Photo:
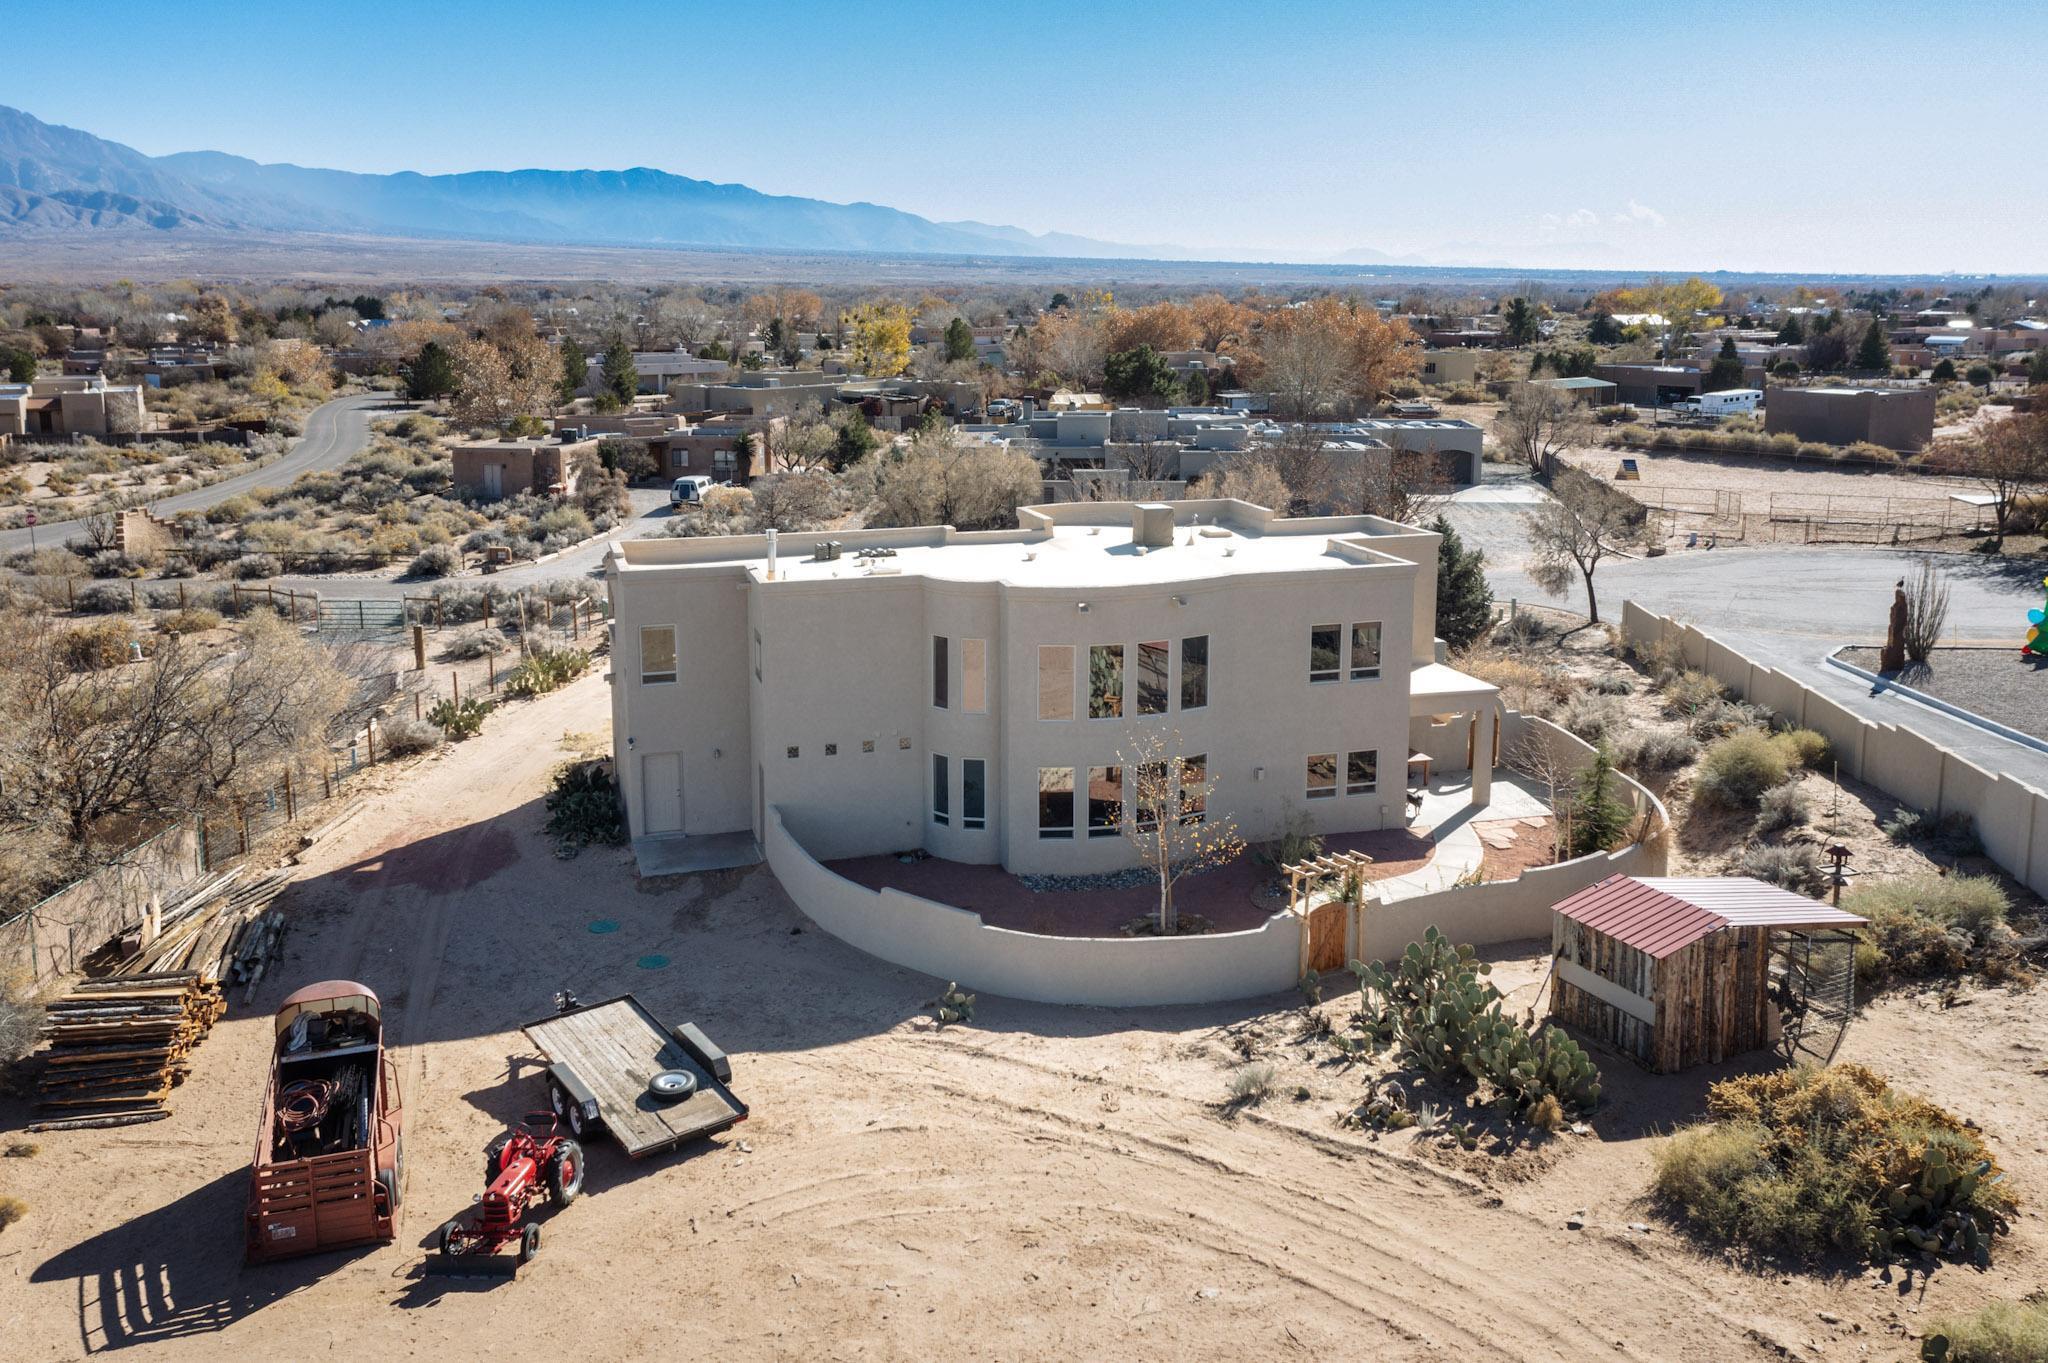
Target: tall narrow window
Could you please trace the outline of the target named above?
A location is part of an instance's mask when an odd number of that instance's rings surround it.
[[[1380,677],[1381,671],[1381,622],[1354,624],[1351,629],[1351,648],[1350,677],[1354,680]]]
[[[946,636],[936,636],[932,637],[932,703],[935,708],[947,708],[949,704],[949,676],[948,672],[949,642]]]
[[[1074,692],[1075,648],[1070,645],[1041,645],[1039,649],[1039,716],[1041,720],[1070,720],[1074,718]]]
[[[1341,678],[1342,660],[1341,650],[1342,628],[1337,625],[1318,625],[1312,627],[1309,664],[1309,679],[1312,683],[1335,682]]]
[[[1122,644],[1092,646],[1090,651],[1089,692],[1089,717],[1095,719],[1119,717],[1123,715],[1124,667],[1124,650]]]
[[[1195,754],[1182,761],[1180,793],[1182,823],[1200,823],[1206,818],[1206,754]]]
[[[1139,643],[1137,659],[1137,713],[1141,715],[1167,714],[1169,704],[1169,646],[1165,641]]]
[[[986,828],[986,787],[985,760],[969,758],[962,761],[961,792],[962,829],[975,830]]]
[[[1074,769],[1066,767],[1040,768],[1038,774],[1039,834],[1042,839],[1072,839],[1074,830]]]
[[[963,639],[961,643],[962,679],[962,710],[968,713],[985,713],[987,709],[986,684],[986,641],[982,639]]]
[[[1123,772],[1120,766],[1089,768],[1088,807],[1088,836],[1092,838],[1113,836],[1117,834],[1123,796]]]
[[[1376,790],[1377,780],[1377,750],[1351,751],[1347,755],[1345,789],[1347,795],[1367,794]]]
[[[642,684],[673,683],[677,678],[676,630],[672,625],[641,628],[641,680]]]
[[[1181,708],[1185,710],[1206,707],[1209,692],[1208,669],[1209,637],[1204,636],[1183,637],[1181,644],[1180,678]]]
[[[932,821],[939,825],[947,825],[950,821],[950,786],[948,757],[934,753],[931,758],[932,774]]]
[[[1306,762],[1306,797],[1311,800],[1333,798],[1337,793],[1337,754],[1310,755]]]
[[[1137,770],[1137,790],[1134,802],[1136,826],[1144,831],[1158,827],[1164,805],[1171,799],[1171,786],[1167,764],[1163,762],[1142,763]]]

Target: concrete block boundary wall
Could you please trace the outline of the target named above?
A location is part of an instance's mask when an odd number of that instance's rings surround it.
[[[1124,1006],[1217,1003],[1291,990],[1300,976],[1300,920],[1279,914],[1255,930],[1174,938],[1062,938],[988,927],[976,913],[891,889],[872,890],[832,873],[805,850],[801,829],[790,827],[780,806],[767,809],[764,848],[768,864],[796,905],[826,932],[883,961],[961,984],[970,990],[1043,1003]],[[1525,872],[1515,880],[1459,887],[1365,909],[1364,940],[1353,954],[1377,959],[1396,955],[1433,925],[1458,941],[1480,946],[1549,936],[1552,904],[1613,874],[1660,875],[1668,860],[1668,819],[1653,793],[1620,776],[1636,809],[1654,809],[1659,833],[1645,842]],[[1582,766],[1592,758],[1592,748],[1552,724],[1510,711],[1503,729],[1504,755],[1534,725]]]
[[[2048,795],[2008,775],[1990,772],[1909,729],[1866,719],[1788,675],[1756,663],[1697,629],[1627,601],[1623,608],[1623,630],[1630,644],[1649,645],[1676,639],[1687,665],[1705,671],[1742,698],[1767,706],[1790,721],[1823,734],[1833,745],[1841,771],[1908,805],[1937,817],[1958,811],[1971,816],[1988,857],[2037,894],[2048,895]]]

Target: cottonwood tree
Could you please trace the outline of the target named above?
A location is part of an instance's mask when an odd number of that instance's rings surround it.
[[[1592,421],[1582,405],[1565,392],[1538,384],[1522,383],[1510,387],[1494,429],[1496,441],[1514,461],[1527,466],[1534,474],[1543,475],[1552,459],[1573,446],[1588,443],[1593,435]]]
[[[1374,402],[1392,383],[1411,377],[1420,370],[1420,344],[1404,323],[1384,320],[1375,308],[1353,300],[1326,296],[1264,314],[1246,366],[1246,380],[1260,382],[1271,392],[1280,415],[1305,420],[1347,398]]]
[[[1246,453],[1233,453],[1218,461],[1207,474],[1197,481],[1192,490],[1196,497],[1235,499],[1285,514],[1291,501],[1291,492],[1273,464]]]
[[[1176,884],[1190,873],[1225,865],[1245,852],[1245,844],[1230,817],[1208,808],[1215,786],[1204,757],[1191,760],[1183,751],[1179,733],[1134,737],[1118,752],[1119,762],[1130,775],[1132,798],[1128,803],[1119,802],[1114,813],[1118,827],[1159,886],[1156,928],[1161,935],[1174,935],[1179,927],[1173,895]]]
[[[1035,458],[1007,447],[970,442],[948,427],[919,432],[906,447],[882,450],[864,460],[857,473],[872,481],[873,495],[866,522],[873,526],[914,526],[944,524],[963,529],[995,528],[1014,525],[1017,506],[1041,500],[1044,480]]]
[[[467,340],[455,344],[451,355],[456,376],[455,392],[450,412],[459,423],[476,428],[506,428],[519,418],[536,416],[551,409],[561,381],[560,361],[553,348],[531,333],[512,336],[501,343],[486,339]]]
[[[2048,413],[2035,413],[1990,424],[1976,442],[1942,442],[1932,453],[1928,462],[1954,476],[1974,479],[1994,498],[1993,509],[1998,535],[2004,536],[2013,504],[2034,490],[2048,486]]]
[[[1531,548],[1529,575],[1539,588],[1557,598],[1567,595],[1575,580],[1584,582],[1590,623],[1600,623],[1593,578],[1599,564],[1609,557],[1629,555],[1647,542],[1647,513],[1639,503],[1594,477],[1569,468],[1561,470],[1552,485],[1552,499],[1538,511],[1525,516]]]

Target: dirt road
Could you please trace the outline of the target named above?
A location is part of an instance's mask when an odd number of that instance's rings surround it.
[[[865,958],[806,923],[763,868],[636,885],[622,851],[555,860],[541,834],[540,794],[563,749],[604,735],[607,690],[596,677],[493,719],[484,737],[447,749],[386,791],[303,871],[285,965],[207,1041],[168,1121],[133,1130],[44,1135],[32,1160],[0,1160],[0,1185],[31,1203],[29,1217],[0,1235],[0,1334],[10,1363],[137,1347],[136,1357],[197,1360],[519,1356],[635,1360],[683,1351],[739,1359],[1633,1359],[1902,1358],[1920,1300],[1866,1274],[1832,1278],[1745,1272],[1687,1246],[1639,1204],[1657,1131],[1696,1105],[1707,1075],[1653,1081],[1607,1059],[1613,1093],[1591,1136],[1562,1138],[1512,1161],[1447,1165],[1396,1135],[1377,1142],[1334,1121],[1360,1095],[1357,1076],[1301,1058],[1292,1001],[1153,1010],[1063,1009],[984,997],[973,1025],[935,1031],[922,1010],[936,982]],[[587,1196],[547,1222],[542,1255],[516,1282],[486,1286],[417,1276],[433,1230],[479,1192],[478,1151],[542,1095],[531,1047],[516,1029],[564,986],[590,1000],[631,989],[665,1018],[697,1020],[735,1055],[735,1085],[754,1117],[711,1144],[634,1165],[605,1143],[593,1148]],[[385,1248],[245,1270],[239,1263],[241,1207],[272,1009],[291,987],[335,975],[360,977],[384,994],[402,1056],[409,1163],[401,1240]],[[1982,994],[1963,1015],[1887,1003],[1850,1036],[1894,1074],[1974,1113],[2027,1186],[2048,1187],[2037,1067],[2048,1062],[2048,1025],[2027,998]],[[2043,1221],[2027,1215],[1990,1275],[1943,1271],[1925,1291],[1931,1306],[2016,1294],[2043,1275]],[[1275,1096],[1232,1117],[1219,1104],[1241,1040],[1279,1067]],[[1500,974],[1532,984],[1538,964],[1526,958]]]

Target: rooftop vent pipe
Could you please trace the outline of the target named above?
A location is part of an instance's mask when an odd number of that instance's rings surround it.
[[[775,580],[778,554],[778,531],[770,527],[766,532],[766,546],[767,554],[765,580],[770,581]]]

